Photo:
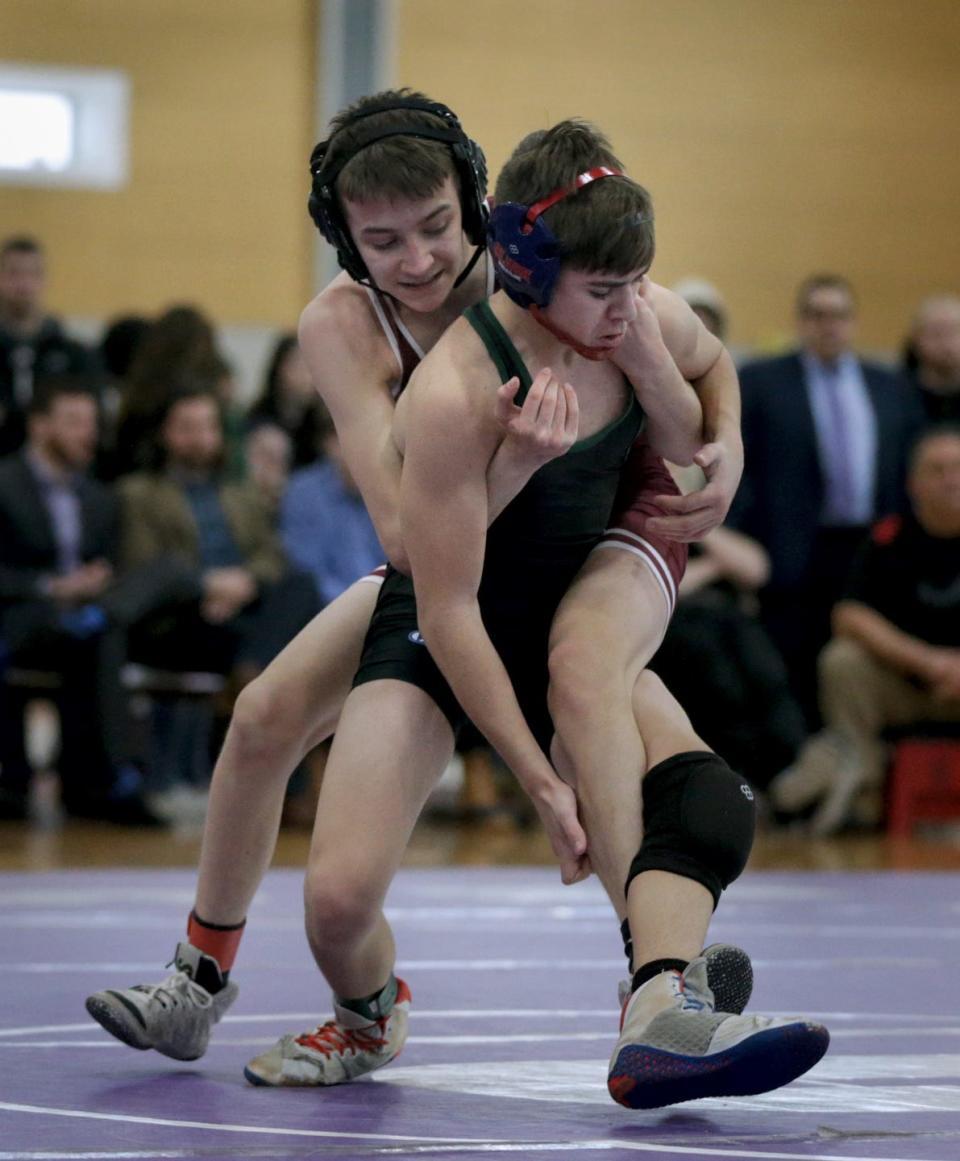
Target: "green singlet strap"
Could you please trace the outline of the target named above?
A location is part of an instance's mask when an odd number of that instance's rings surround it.
[[[501,377],[501,382],[506,382],[515,375],[520,379],[520,387],[514,402],[518,405],[522,404],[532,383],[532,379],[516,348],[487,302],[483,301],[467,309],[465,316],[480,338]]]

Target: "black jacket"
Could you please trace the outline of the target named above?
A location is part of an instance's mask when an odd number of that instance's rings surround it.
[[[17,613],[17,609],[44,599],[40,587],[43,578],[56,572],[57,548],[53,525],[38,482],[22,452],[0,459],[0,625],[9,628]],[[82,563],[102,557],[115,565],[118,558],[120,521],[119,503],[111,489],[95,480],[83,476],[79,485],[82,533],[80,555]]]
[[[740,369],[745,453],[744,476],[728,523],[759,540],[771,556],[770,589],[789,589],[804,584],[822,508],[824,487],[813,416],[808,398],[803,367],[799,352],[747,364]],[[867,392],[877,418],[877,455],[874,516],[906,509],[905,482],[908,452],[925,419],[917,397],[900,378],[878,365],[861,362]]]

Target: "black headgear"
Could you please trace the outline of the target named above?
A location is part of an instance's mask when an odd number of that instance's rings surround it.
[[[339,265],[357,281],[369,280],[369,272],[351,236],[335,189],[337,177],[350,160],[364,148],[378,141],[395,136],[408,136],[440,141],[449,145],[459,183],[463,226],[468,239],[477,247],[485,245],[487,211],[485,199],[487,176],[486,161],[481,147],[465,134],[456,115],[447,106],[424,99],[401,97],[372,103],[361,111],[348,123],[351,127],[364,117],[395,110],[413,110],[430,114],[443,122],[434,129],[412,121],[386,129],[368,128],[366,132],[360,131],[359,140],[352,150],[328,162],[329,147],[338,134],[316,145],[310,160],[312,187],[308,205],[311,218],[325,239],[336,248]]]

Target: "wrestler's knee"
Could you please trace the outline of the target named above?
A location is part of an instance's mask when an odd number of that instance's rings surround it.
[[[291,738],[299,737],[308,731],[311,723],[306,721],[301,702],[283,682],[277,680],[268,669],[242,690],[236,700],[230,725],[234,743],[251,754],[268,753],[277,746],[288,744]]]
[[[624,890],[628,891],[633,878],[646,871],[660,870],[699,882],[710,892],[716,905],[723,890],[744,870],[752,846],[756,817],[754,794],[748,783],[713,752],[689,752],[677,754],[648,770],[643,783],[643,841],[630,869]]]
[[[587,634],[561,633],[551,642],[548,661],[549,672],[548,705],[552,717],[559,732],[569,720],[577,720],[604,705],[609,705],[618,685],[622,688],[623,677],[609,661],[604,662],[604,652]]]

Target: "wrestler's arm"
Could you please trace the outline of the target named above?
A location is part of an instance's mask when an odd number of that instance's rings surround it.
[[[356,299],[346,293],[328,292],[314,300],[302,312],[298,333],[299,343],[316,388],[330,412],[347,466],[360,492],[387,558],[398,568],[406,571],[406,559],[400,536],[399,499],[401,459],[392,438],[394,403],[384,383],[379,381],[369,357],[369,337],[358,324]]]
[[[646,415],[646,438],[651,448],[659,455],[677,464],[688,465],[703,444],[701,407],[697,394],[678,367],[675,357],[662,334],[653,298],[653,285],[645,276],[639,283],[636,299],[636,316],[629,326],[623,339],[611,356],[611,361],[621,369],[632,385]]]
[[[585,837],[578,821],[574,793],[559,779],[527,726],[507,672],[484,626],[478,599],[489,514],[485,473],[502,436],[491,407],[483,406],[483,396],[469,390],[444,352],[435,350],[417,372],[407,404],[401,502],[403,534],[410,558],[417,596],[418,625],[434,659],[446,677],[462,708],[510,767],[534,803],[546,827],[565,883],[584,876]],[[485,401],[492,404],[494,385]]]
[[[668,496],[656,498],[667,514],[650,519],[650,529],[671,539],[686,541],[700,539],[725,519],[736,492],[743,469],[739,381],[733,360],[723,344],[705,328],[700,320],[685,302],[666,288],[654,285],[652,297],[664,340],[680,372],[696,389],[703,411],[703,444],[692,458],[705,474],[705,487],[684,496]]]

